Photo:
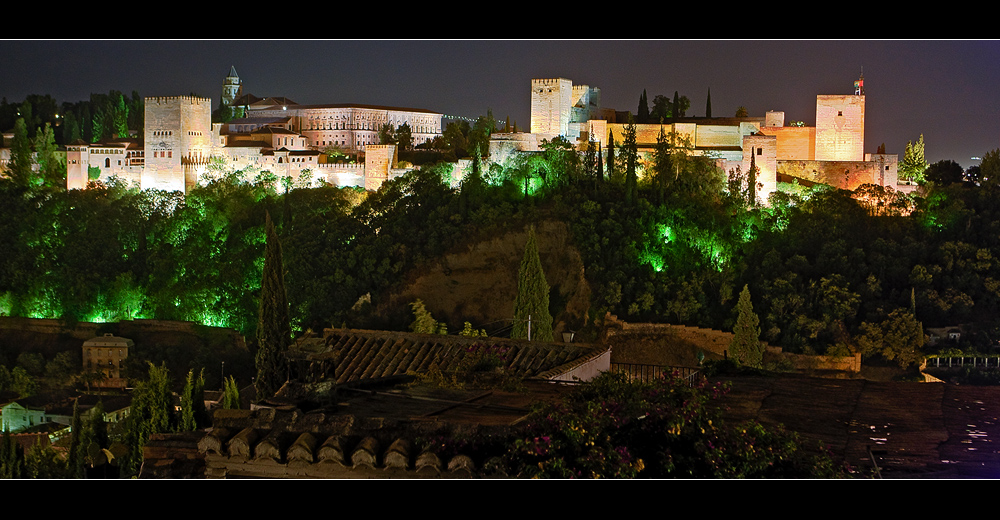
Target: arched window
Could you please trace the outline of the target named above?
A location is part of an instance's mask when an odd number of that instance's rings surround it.
[[[108,168],[110,167],[110,158],[106,158],[105,161],[105,167]]]

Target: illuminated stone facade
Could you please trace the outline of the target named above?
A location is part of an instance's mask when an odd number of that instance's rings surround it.
[[[145,115],[144,140],[145,164],[141,175],[140,184],[143,189],[158,189],[166,191],[180,191],[185,193],[197,183],[198,168],[206,166],[214,153],[213,130],[211,119],[211,100],[207,98],[180,96],[176,97],[145,97]]]
[[[857,89],[853,95],[817,95],[816,127],[785,126],[785,112],[769,111],[764,117],[700,118],[696,117],[678,118],[664,124],[636,124],[636,138],[640,156],[640,167],[648,160],[661,130],[668,135],[672,132],[692,145],[688,153],[716,158],[720,167],[727,171],[738,167],[745,172],[749,169],[751,153],[759,170],[758,181],[764,184],[759,196],[765,201],[770,193],[776,190],[778,176],[797,177],[852,190],[861,184],[870,183],[902,189],[897,183],[896,166],[897,156],[864,154],[865,97],[863,89]],[[618,146],[623,143],[625,124],[609,119],[609,110],[600,107],[600,90],[585,86],[574,86],[569,79],[533,79],[531,83],[531,132],[535,140],[504,134],[491,144],[491,159],[504,160],[514,151],[538,151],[540,143],[559,135],[576,142],[577,150],[585,150],[589,140],[598,141],[606,153],[609,131]]]
[[[316,150],[336,146],[349,153],[364,151],[367,146],[380,144],[379,131],[386,123],[395,129],[406,123],[410,128],[414,146],[424,143],[442,135],[442,114],[420,109],[344,104],[320,105],[300,105],[289,103],[276,104],[265,102],[250,105],[249,117],[288,117],[290,122],[289,129],[306,137],[309,145]]]
[[[865,101],[865,95],[821,95],[817,97],[816,120],[816,132],[815,161],[863,161]]]

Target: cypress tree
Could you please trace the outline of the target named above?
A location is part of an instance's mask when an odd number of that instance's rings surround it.
[[[614,180],[615,176],[615,144],[613,134],[609,129],[608,146],[608,157],[607,161],[608,171],[608,179]]]
[[[224,388],[223,409],[240,409],[240,399],[238,386],[233,376],[229,376],[224,383]]]
[[[757,177],[759,170],[755,163],[754,151],[751,149],[751,163],[747,175],[747,186],[746,199],[748,206],[752,208],[758,206],[757,193]]]
[[[634,204],[637,200],[638,195],[637,186],[637,171],[636,173],[638,155],[636,129],[635,125],[630,117],[625,129],[624,140],[622,150],[625,167],[625,202],[629,205]]]
[[[110,445],[108,434],[107,424],[104,417],[104,409],[102,401],[98,401],[96,405],[90,410],[90,421],[88,435],[93,443],[100,449],[107,449]]]
[[[678,91],[675,92],[673,99],[672,113],[672,117],[676,118],[679,117],[679,108],[680,110],[679,102],[679,98]]]
[[[18,186],[27,187],[31,185],[34,174],[32,170],[33,159],[32,155],[31,142],[28,136],[27,125],[24,118],[18,118],[15,123],[14,132],[10,148],[10,162],[8,167],[8,171],[11,178]]]
[[[710,89],[709,87],[706,105],[706,115],[707,119],[712,117],[711,96]]]
[[[193,368],[187,375],[186,381],[180,398],[181,404],[181,413],[179,431],[192,431],[197,429],[195,419],[194,400],[193,396],[195,383],[194,379]]]
[[[552,318],[549,312],[549,288],[542,267],[538,251],[534,225],[529,230],[523,258],[518,272],[518,291],[514,309],[514,324],[511,338],[519,339],[528,339],[529,317],[530,321],[531,339],[541,341],[553,341]]]
[[[604,175],[603,152],[601,148],[602,147],[598,147],[597,170],[597,178],[598,184],[602,184],[604,180]]]
[[[737,304],[738,316],[733,332],[734,336],[729,348],[733,357],[739,364],[757,368],[762,367],[763,347],[759,339],[760,333],[758,316],[754,313],[748,287],[746,284],[741,293]]]
[[[257,344],[256,362],[257,374],[255,385],[258,401],[272,397],[283,384],[287,376],[285,353],[291,338],[288,302],[284,284],[284,275],[281,245],[268,212],[265,224],[266,243],[265,260],[263,271],[258,327],[256,332]]]
[[[649,111],[647,99],[647,94],[645,89],[644,89],[640,98],[638,107],[637,112],[637,122],[643,124],[648,122],[649,115]]]
[[[82,441],[84,436],[83,428],[78,403],[76,399],[73,406],[73,414],[71,424],[71,439],[67,458],[66,462],[67,466],[67,475],[72,478],[84,478],[84,449]]]

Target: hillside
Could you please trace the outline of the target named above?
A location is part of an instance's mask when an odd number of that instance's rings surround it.
[[[395,291],[375,311],[375,315],[399,317],[400,321],[413,321],[407,304],[420,298],[436,319],[448,323],[449,331],[454,332],[461,330],[465,321],[469,321],[477,328],[484,328],[492,335],[503,335],[509,331],[517,289],[517,274],[527,240],[527,227],[510,230],[493,238],[474,242],[457,251],[446,254],[432,264],[416,269],[407,275],[404,289]],[[573,246],[568,226],[561,221],[548,220],[536,224],[539,253],[550,290],[550,311],[553,316],[554,333],[558,336],[562,332],[580,330],[586,323],[590,305],[591,291],[584,274],[584,266],[579,253]]]

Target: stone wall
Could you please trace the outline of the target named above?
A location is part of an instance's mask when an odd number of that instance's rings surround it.
[[[812,183],[826,184],[842,189],[853,190],[862,184],[871,183],[878,184],[878,163],[874,162],[854,161],[783,161],[779,160],[777,168],[779,177],[802,179]]]
[[[765,134],[777,136],[777,160],[815,160],[816,127],[765,127],[760,130]]]

